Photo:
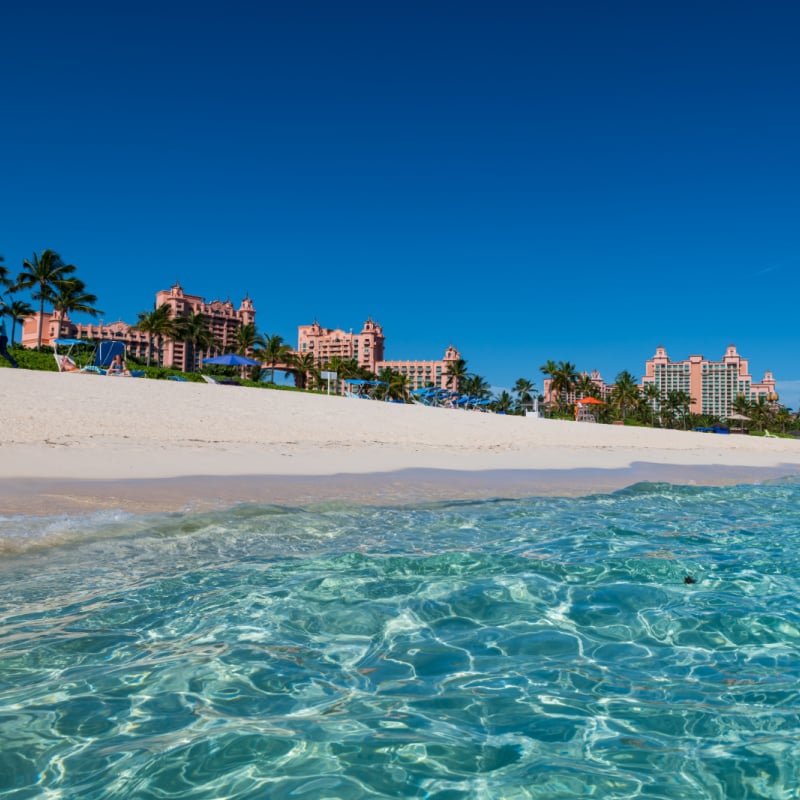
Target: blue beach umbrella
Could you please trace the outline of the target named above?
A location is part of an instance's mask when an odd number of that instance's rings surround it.
[[[233,353],[229,353],[218,356],[204,359],[203,363],[224,366],[235,366],[260,365],[261,362]]]

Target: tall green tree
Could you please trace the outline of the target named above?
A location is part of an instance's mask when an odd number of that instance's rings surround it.
[[[246,356],[253,351],[258,340],[258,333],[254,323],[248,323],[241,326],[237,329],[235,337],[236,343],[236,351],[239,355]]]
[[[751,410],[751,405],[748,399],[745,395],[740,393],[736,395],[731,405],[732,412],[748,418]]]
[[[660,390],[655,383],[646,383],[643,388],[642,395],[644,400],[648,405],[650,412],[651,420],[651,424],[655,426],[655,419],[656,415],[659,410],[660,404],[662,399]]]
[[[382,382],[384,386],[379,387],[379,396],[386,399],[400,400],[404,402],[408,400],[408,377],[388,367],[384,367],[378,374],[377,379]]]
[[[782,433],[786,433],[787,428],[793,421],[792,411],[784,406],[780,406],[775,413],[774,420],[775,425],[779,428]]]
[[[23,268],[15,281],[18,288],[32,290],[32,299],[39,302],[39,313],[37,343],[37,348],[41,347],[42,338],[44,306],[46,302],[53,302],[57,292],[58,284],[68,279],[76,270],[75,266],[65,264],[57,252],[47,249],[38,255],[34,252],[31,260],[25,259],[23,263]]]
[[[569,395],[574,392],[578,375],[575,365],[567,361],[561,361],[556,365],[556,369],[551,374],[551,391],[556,395],[558,408],[561,410],[566,406]]]
[[[294,376],[296,388],[305,389],[308,384],[309,378],[319,378],[319,370],[314,355],[310,353],[297,353],[293,352],[288,354],[285,362],[290,368]]]
[[[448,363],[446,372],[447,384],[453,392],[462,392],[462,383],[468,377],[467,361],[463,357]]]
[[[762,394],[755,402],[750,402],[750,415],[756,429],[762,431],[768,428],[773,419],[773,408]]]
[[[635,378],[628,370],[623,370],[616,377],[611,396],[612,402],[619,412],[622,419],[626,419],[628,410],[636,407],[640,397],[639,389]]]
[[[10,270],[4,265],[4,257],[0,254],[0,297],[4,292],[4,290],[9,290],[13,288],[14,282],[11,277]]]
[[[462,392],[467,395],[480,399],[488,399],[491,395],[491,386],[481,375],[470,374],[462,383]]]
[[[518,378],[512,390],[516,396],[517,402],[517,407],[523,414],[527,408],[533,408],[533,397],[536,391],[536,388],[533,382],[524,378]]]
[[[148,345],[147,366],[151,365],[153,345],[154,340],[158,341],[159,365],[161,361],[160,355],[162,340],[174,334],[175,324],[171,317],[171,310],[169,304],[165,303],[149,312],[139,312],[137,322],[134,328],[148,335]]]
[[[259,359],[269,365],[271,371],[270,382],[274,384],[274,377],[275,365],[279,363],[285,363],[292,351],[291,347],[286,343],[280,335],[276,334],[264,334],[256,339],[254,346],[254,357]]]
[[[584,372],[579,375],[575,383],[575,391],[578,398],[593,397],[600,400],[600,388],[592,381],[591,376]]]
[[[558,369],[558,363],[553,360],[547,360],[544,364],[539,367],[540,372],[544,375],[552,380],[555,373]]]
[[[492,404],[496,412],[503,413],[505,414],[510,412],[513,404],[513,397],[504,389],[497,397],[495,397]]]
[[[676,418],[680,418],[683,424],[683,428],[686,429],[686,423],[689,412],[690,405],[695,401],[688,393],[683,390],[669,390],[662,404],[662,411],[670,422],[674,423]],[[672,428],[672,423],[668,426]]]
[[[173,322],[173,337],[187,345],[188,351],[186,362],[189,372],[193,372],[199,364],[199,356],[205,351],[219,345],[210,328],[208,318],[200,312],[193,312],[186,316],[177,317]]]
[[[80,278],[73,278],[57,281],[54,287],[53,308],[68,315],[72,312],[82,313],[95,317],[102,315],[102,311],[96,308],[97,296],[86,291],[86,285]]]
[[[27,302],[19,300],[14,300],[10,303],[5,305],[1,310],[5,315],[11,319],[11,333],[10,342],[13,347],[15,341],[15,333],[17,324],[22,322],[27,318],[33,315],[34,311],[33,307]]]

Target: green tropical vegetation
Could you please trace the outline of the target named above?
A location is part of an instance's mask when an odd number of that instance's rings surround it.
[[[16,329],[18,324],[22,325],[22,321],[28,317],[33,315],[34,311],[33,307],[25,301],[21,300],[14,300],[0,309],[0,313],[11,319],[11,328],[10,343],[12,347],[15,343]]]
[[[569,395],[575,392],[579,376],[575,365],[567,361],[555,362],[549,359],[544,365],[540,366],[540,371],[551,379],[550,389],[556,398],[556,410],[563,413],[569,403]]]
[[[256,336],[254,343],[254,357],[269,365],[271,373],[270,376],[270,383],[274,383],[274,374],[276,364],[286,362],[289,356],[292,351],[290,346],[286,343],[280,335],[274,334],[265,334],[261,336]]]
[[[148,335],[147,367],[151,365],[154,340],[158,343],[157,350],[157,363],[161,365],[161,352],[163,340],[172,336],[175,330],[175,326],[171,317],[171,309],[166,303],[148,312],[139,312],[138,320],[134,328]]]
[[[536,392],[536,388],[533,382],[525,378],[519,378],[515,383],[512,390],[516,397],[516,402],[515,409],[524,414],[527,409],[532,409],[534,402],[534,396]]]
[[[32,259],[23,261],[23,267],[17,278],[11,290],[31,290],[33,300],[39,301],[39,317],[37,339],[37,347],[41,348],[44,309],[46,303],[54,303],[58,295],[59,287],[69,280],[76,270],[74,265],[65,264],[60,255],[53,250],[47,249],[38,254],[33,252]]]
[[[629,371],[623,370],[616,377],[610,400],[618,412],[621,417],[624,421],[630,409],[634,409],[641,400],[636,379]]]
[[[94,317],[104,313],[96,308],[97,296],[86,291],[86,284],[80,278],[72,278],[57,282],[52,299],[53,308],[68,315],[72,312],[84,313]]]
[[[239,327],[236,332],[236,353],[242,356],[248,357],[253,351],[259,339],[259,335],[256,327],[254,323],[248,323]]]
[[[297,387],[301,389],[306,389],[310,380],[318,383],[320,378],[319,373],[320,372],[315,357],[310,353],[299,353],[293,352],[288,354],[286,361],[287,366],[291,369]]]
[[[761,435],[800,435],[800,415],[762,395],[754,400],[739,394],[732,403],[728,417],[718,417],[692,412],[691,407],[696,401],[686,391],[670,390],[663,394],[654,383],[647,383],[640,387],[636,377],[627,370],[620,371],[607,395],[601,398],[601,387],[585,373],[576,374],[574,365],[569,362],[549,360],[538,369],[549,379],[548,396],[544,405],[548,416],[565,419],[576,419],[576,401],[590,397],[600,400],[602,404],[591,406],[593,418],[598,422],[670,428],[709,430],[716,428]]]
[[[450,389],[455,392],[459,392],[463,380],[468,376],[467,363],[462,357],[449,363],[447,367],[447,384]]]
[[[193,372],[201,365],[204,352],[221,346],[214,336],[210,328],[208,318],[200,312],[192,312],[185,316],[180,316],[174,319],[171,336],[177,341],[183,342],[188,349],[188,356],[186,361],[189,366],[188,371]]]

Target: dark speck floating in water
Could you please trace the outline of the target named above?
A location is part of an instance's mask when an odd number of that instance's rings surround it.
[[[696,584],[697,582],[695,578],[694,578],[690,575],[686,575],[682,581],[686,584]]]

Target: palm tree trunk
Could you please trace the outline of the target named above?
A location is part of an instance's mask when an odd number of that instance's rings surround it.
[[[40,301],[40,305],[38,325],[38,332],[37,349],[40,350],[42,341],[43,321],[44,297]]]

